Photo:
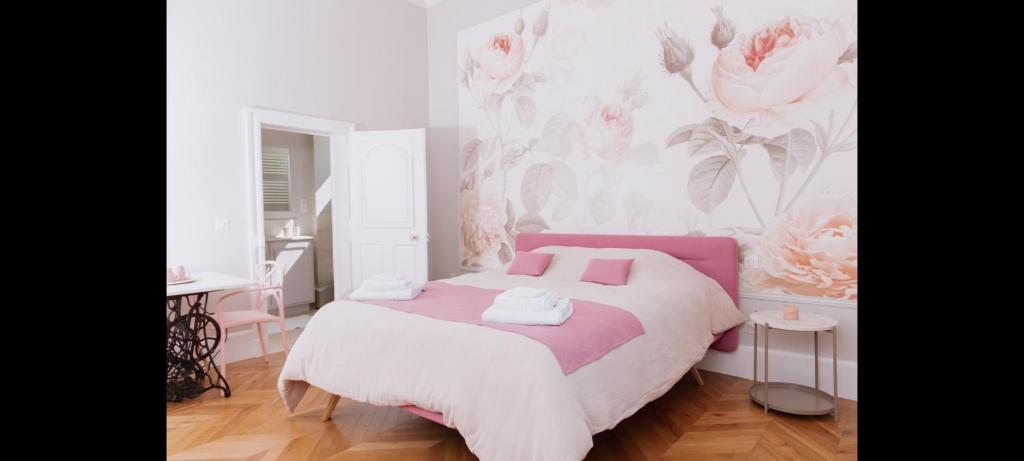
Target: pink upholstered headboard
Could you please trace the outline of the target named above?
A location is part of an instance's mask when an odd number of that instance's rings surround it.
[[[517,236],[516,249],[520,251],[528,251],[545,246],[567,246],[597,248],[619,248],[650,249],[664,252],[681,260],[718,282],[738,306],[738,247],[736,241],[728,237],[673,236],[586,234],[522,233]],[[723,351],[732,351],[737,348],[739,340],[738,329],[734,328],[720,335],[711,348]]]

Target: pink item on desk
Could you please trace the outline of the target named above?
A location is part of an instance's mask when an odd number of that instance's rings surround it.
[[[174,266],[167,267],[167,282],[175,282],[183,280],[186,278],[187,274],[183,266],[179,265]]]
[[[799,310],[798,306],[791,304],[783,304],[783,318],[786,320],[799,320]]]

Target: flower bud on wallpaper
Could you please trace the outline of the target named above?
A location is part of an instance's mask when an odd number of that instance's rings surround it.
[[[712,9],[716,17],[716,22],[712,28],[711,33],[711,41],[719,50],[726,48],[735,36],[735,26],[733,22],[723,16],[722,5]]]
[[[694,58],[694,53],[692,47],[676,33],[669,28],[665,27],[657,31],[657,36],[661,42],[662,50],[662,64],[666,71],[673,74],[688,74],[690,71],[689,67]]]
[[[534,24],[533,28],[533,32],[535,36],[539,37],[543,36],[547,32],[548,24],[548,10],[545,10],[541,12]]]

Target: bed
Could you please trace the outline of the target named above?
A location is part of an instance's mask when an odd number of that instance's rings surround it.
[[[283,367],[277,386],[287,407],[293,411],[311,384],[332,394],[328,415],[340,396],[376,405],[397,406],[460,431],[470,450],[482,460],[580,460],[592,448],[592,435],[610,428],[666,392],[713,348],[728,351],[736,349],[738,337],[734,328],[746,319],[737,309],[737,242],[727,237],[597,235],[525,233],[517,236],[517,250],[556,253],[543,276],[507,275],[503,269],[468,274],[440,281],[444,287],[495,291],[520,286],[546,287],[580,302],[598,302],[626,311],[642,325],[643,333],[567,373],[552,350],[530,336],[474,324],[444,320],[367,303],[339,299],[320,309],[295,343]],[[578,281],[590,258],[628,258],[636,259],[626,286],[608,286]]]

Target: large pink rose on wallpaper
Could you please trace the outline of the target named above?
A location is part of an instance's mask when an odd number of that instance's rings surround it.
[[[780,134],[799,122],[820,118],[815,106],[843,90],[852,90],[845,68],[840,66],[839,59],[850,45],[850,35],[840,21],[828,18],[821,19],[793,16],[775,22],[754,33],[741,35],[719,53],[712,70],[711,80],[713,93],[718,102],[711,105],[718,116],[738,126],[743,126],[743,118],[752,115],[760,116],[759,126],[750,129],[768,135]]]
[[[477,65],[479,81],[490,87],[496,92],[503,91],[512,85],[521,72],[524,59],[524,47],[522,37],[518,34],[499,33],[493,36],[480,47],[477,59]]]
[[[463,253],[463,266],[479,266],[483,262],[489,262],[500,251],[503,240],[506,213],[498,198],[492,194],[486,194],[479,196],[475,193],[461,193],[460,200],[461,232]]]
[[[631,111],[618,102],[602,103],[595,98],[589,98],[585,103],[585,140],[588,152],[602,159],[610,161],[620,161],[632,143],[634,125]]]
[[[836,199],[816,198],[805,201],[785,215],[779,217],[765,229],[760,241],[760,253],[763,263],[762,270],[756,283],[760,289],[778,288],[790,294],[857,300],[857,213],[855,200],[851,198]]]

